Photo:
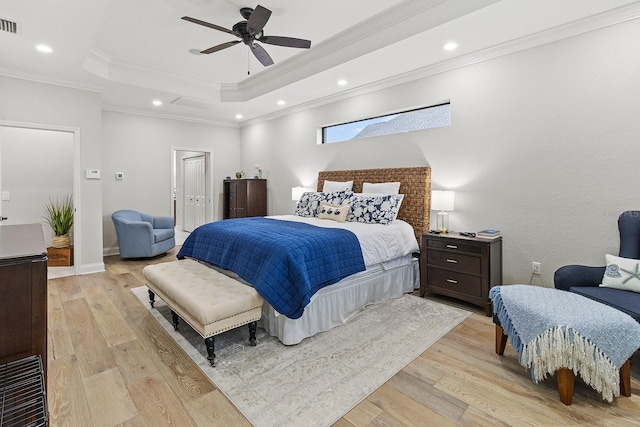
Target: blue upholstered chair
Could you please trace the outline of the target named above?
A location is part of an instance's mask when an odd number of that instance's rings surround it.
[[[640,322],[640,293],[599,286],[602,282],[606,267],[594,267],[578,265],[568,265],[560,268],[555,272],[554,283],[556,288],[576,293],[621,310]],[[636,259],[640,260],[640,211],[626,211],[619,216],[618,225],[620,236],[620,244],[619,257]]]
[[[131,210],[120,210],[112,213],[112,219],[117,233],[120,256],[122,258],[146,258],[155,256],[166,252],[175,247],[175,242],[174,219],[171,217],[153,216],[135,211]]]

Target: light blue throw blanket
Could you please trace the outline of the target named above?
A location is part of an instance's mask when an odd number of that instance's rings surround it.
[[[560,368],[567,368],[580,375],[585,382],[602,394],[603,399],[609,401],[620,394],[619,369],[640,346],[640,324],[625,313],[577,294],[551,288],[526,285],[495,286],[490,292],[494,313],[519,356],[520,364],[531,371],[533,381],[537,383]]]

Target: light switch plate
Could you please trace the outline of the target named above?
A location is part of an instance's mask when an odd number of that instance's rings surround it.
[[[95,170],[87,169],[86,172],[86,179],[100,179],[100,170]]]

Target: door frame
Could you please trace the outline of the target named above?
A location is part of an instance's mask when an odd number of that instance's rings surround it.
[[[177,216],[174,210],[173,203],[174,198],[173,189],[173,178],[176,174],[177,152],[198,152],[203,154],[205,158],[205,193],[207,198],[205,208],[205,222],[212,222],[214,211],[214,184],[213,160],[213,150],[208,149],[189,147],[171,146],[170,164],[171,178],[169,184],[169,194],[170,212]],[[184,204],[182,193],[176,195],[177,206],[179,207]],[[177,218],[176,225],[182,228],[182,218]],[[179,187],[177,190],[182,191]]]
[[[31,129],[36,130],[55,131],[72,133],[74,142],[73,175],[73,188],[74,216],[73,236],[74,256],[74,275],[78,275],[82,264],[82,250],[81,246],[82,226],[81,209],[78,208],[81,206],[81,197],[80,178],[81,174],[80,167],[80,128],[76,127],[62,126],[47,124],[41,124],[0,120],[0,127],[10,127]]]

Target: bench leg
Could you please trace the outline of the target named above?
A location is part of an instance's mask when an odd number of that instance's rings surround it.
[[[174,328],[174,330],[178,331],[179,317],[173,310],[171,310],[172,318],[172,324]]]
[[[508,337],[504,334],[504,330],[501,326],[496,324],[495,327],[495,350],[498,355],[503,355],[505,350]]]
[[[557,379],[558,389],[560,397],[561,402],[566,405],[571,405],[574,391],[574,384],[575,376],[574,372],[570,369],[566,368],[559,368],[555,373]]]
[[[215,341],[214,336],[212,336],[205,339],[205,344],[207,352],[207,358],[209,361],[212,367],[215,367],[215,352],[214,354]]]
[[[151,308],[154,308],[155,299],[155,295],[153,291],[152,290],[148,290],[149,297],[149,301]]]
[[[257,321],[253,321],[248,324],[249,332],[250,333],[249,344],[251,346],[256,346],[256,337]]]
[[[621,367],[619,372],[620,378],[620,392],[622,396],[631,397],[630,371],[630,360],[627,360]]]

